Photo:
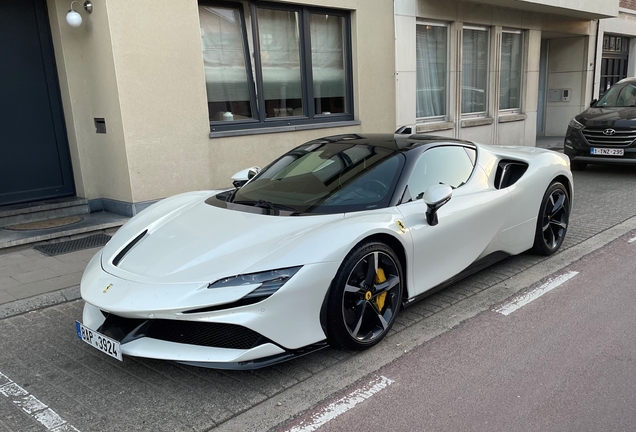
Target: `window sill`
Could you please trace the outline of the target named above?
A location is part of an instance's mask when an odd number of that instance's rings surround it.
[[[511,122],[522,121],[527,119],[527,114],[516,113],[514,114],[508,114],[500,115],[498,119],[499,124],[500,123],[506,123]]]
[[[310,124],[284,126],[268,127],[253,129],[243,129],[230,131],[210,132],[209,138],[217,138],[238,136],[255,135],[297,131],[330,128],[356,126],[361,125],[361,121],[353,120],[351,121],[346,121]]]
[[[422,133],[439,131],[450,130],[455,128],[455,122],[439,122],[437,123],[424,123],[416,125],[416,133]]]
[[[486,125],[490,125],[494,123],[494,119],[490,117],[480,117],[482,118],[477,118],[465,119],[461,121],[461,127],[464,128],[480,126]]]

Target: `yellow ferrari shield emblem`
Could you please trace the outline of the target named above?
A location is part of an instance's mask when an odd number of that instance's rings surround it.
[[[401,220],[396,220],[395,222],[398,227],[402,233],[406,232],[406,228],[404,224]]]
[[[107,292],[113,285],[112,283],[107,286],[106,287],[103,291],[103,293],[107,293]]]
[[[372,298],[372,294],[371,291],[367,291],[365,295],[365,299],[368,301]]]

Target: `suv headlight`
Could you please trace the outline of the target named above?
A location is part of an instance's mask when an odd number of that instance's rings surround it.
[[[574,118],[569,122],[569,124],[568,126],[576,130],[580,130],[584,129],[585,126],[580,123]]]
[[[243,298],[261,297],[265,298],[270,296],[274,293],[302,268],[302,266],[293,267],[254,273],[241,275],[220,279],[208,285],[208,289],[253,285],[255,289]]]

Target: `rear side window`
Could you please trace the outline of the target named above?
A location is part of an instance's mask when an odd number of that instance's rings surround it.
[[[474,159],[475,151],[472,149],[467,149],[461,146],[441,146],[426,150],[419,158],[411,174],[408,184],[409,191],[411,196],[417,199],[421,198],[428,187],[441,183],[449,185],[454,188],[461,187],[469,178],[472,173],[474,166]]]

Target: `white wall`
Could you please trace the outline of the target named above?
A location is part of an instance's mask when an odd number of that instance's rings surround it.
[[[501,7],[477,2],[473,3],[456,0],[395,0],[396,52],[396,126],[411,125],[417,132],[472,140],[490,144],[535,145],[538,95],[540,47],[542,34],[549,33],[579,37],[589,36],[592,28],[591,21],[558,15],[535,13],[509,7]],[[416,45],[415,34],[418,20],[443,22],[449,24],[449,60],[447,69],[449,93],[448,120],[442,123],[417,123],[415,110],[416,102]],[[489,74],[489,90],[490,104],[485,121],[472,121],[461,116],[459,95],[461,86],[461,39],[463,23],[490,27],[491,37],[491,60]],[[500,54],[501,32],[505,28],[524,30],[525,56],[523,75],[521,113],[513,115],[497,111],[495,102],[499,99]],[[581,107],[583,83],[589,80],[582,59],[577,59],[578,78],[562,77],[569,80],[567,88],[573,88],[572,93],[577,95],[571,103],[575,106],[571,111],[576,111]],[[517,2],[507,1],[507,6],[516,6]],[[556,74],[553,81],[558,84]]]
[[[551,39],[549,47],[548,68],[548,92],[552,89],[569,89],[571,94],[569,101],[553,102],[547,102],[546,113],[546,136],[564,136],[569,122],[573,117],[586,109],[591,101],[591,80],[593,72],[593,47],[589,42],[595,39],[585,36],[579,37]]]

